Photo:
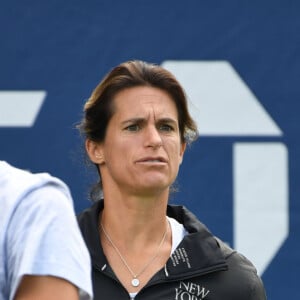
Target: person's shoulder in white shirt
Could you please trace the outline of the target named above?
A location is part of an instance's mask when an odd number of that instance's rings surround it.
[[[0,278],[0,299],[6,300],[17,299],[57,299],[92,299],[91,267],[90,258],[76,221],[72,198],[68,187],[60,180],[45,173],[34,174],[15,168],[5,162],[0,161]]]

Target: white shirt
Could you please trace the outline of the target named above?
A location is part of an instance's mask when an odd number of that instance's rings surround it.
[[[76,220],[71,196],[68,188],[63,182],[45,173],[41,174],[33,174],[15,168],[0,160],[0,300],[12,300],[23,275],[27,274],[34,275],[50,275],[60,277],[69,281],[79,288],[81,299],[92,299],[91,266],[89,254],[80,233]]]

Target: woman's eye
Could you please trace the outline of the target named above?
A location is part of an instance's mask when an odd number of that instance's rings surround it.
[[[138,131],[140,128],[140,126],[136,124],[134,124],[127,126],[125,129],[128,131]]]
[[[166,124],[162,124],[160,127],[160,130],[170,132],[168,131],[173,131],[173,127],[170,125]]]

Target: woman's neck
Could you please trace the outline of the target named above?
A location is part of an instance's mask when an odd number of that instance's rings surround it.
[[[139,252],[144,246],[148,247],[152,245],[156,246],[158,241],[163,234],[167,225],[166,214],[167,202],[167,197],[161,195],[160,197],[138,197],[134,196],[128,197],[123,196],[110,198],[109,195],[104,195],[104,209],[100,219],[103,226],[114,240],[122,249],[123,247],[132,252]]]

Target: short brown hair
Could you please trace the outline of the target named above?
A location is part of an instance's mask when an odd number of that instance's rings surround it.
[[[177,80],[170,72],[158,65],[152,64],[137,60],[122,63],[110,71],[97,86],[84,106],[84,117],[78,127],[86,138],[96,142],[100,142],[104,141],[108,124],[114,112],[114,105],[113,100],[115,95],[119,92],[125,89],[138,86],[149,86],[157,88],[167,92],[176,105],[178,115],[178,119],[181,141],[189,143],[197,138],[198,132],[196,124],[189,114],[186,96],[183,89]]]

